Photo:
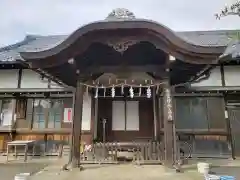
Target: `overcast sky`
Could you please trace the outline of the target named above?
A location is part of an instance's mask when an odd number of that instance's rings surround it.
[[[195,30],[207,30],[230,29],[240,29],[240,17],[228,17],[221,20],[220,21],[215,19],[214,14],[219,11],[225,4],[235,1],[233,0],[0,0],[0,47],[20,41],[24,38],[26,34],[52,35],[55,34],[69,34],[84,24],[94,21],[104,19],[111,10],[117,8],[126,8],[133,12],[136,17],[151,19],[163,24],[176,31]]]

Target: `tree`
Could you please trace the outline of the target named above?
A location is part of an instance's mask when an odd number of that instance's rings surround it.
[[[236,2],[229,6],[225,6],[225,8],[220,11],[222,12],[215,14],[215,15],[217,19],[221,19],[223,17],[231,15],[235,15],[240,16],[240,1],[238,0]]]

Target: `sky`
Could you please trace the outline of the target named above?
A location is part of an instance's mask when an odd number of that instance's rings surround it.
[[[226,4],[229,4],[235,0],[146,0],[70,0],[0,0],[0,47],[22,41],[27,34],[47,35],[70,34],[83,25],[95,21],[104,19],[114,8],[125,8],[134,13],[136,17],[154,20],[166,26],[175,31],[215,30],[226,29],[240,29],[240,17],[234,16],[224,18],[220,20],[216,20],[214,14],[220,11]]]

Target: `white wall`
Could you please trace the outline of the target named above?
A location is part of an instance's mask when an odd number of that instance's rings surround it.
[[[240,66],[224,66],[224,70],[225,84],[227,86],[240,86]]]
[[[0,70],[0,88],[17,88],[18,82],[18,74],[19,70],[15,69],[11,70]]]
[[[221,76],[220,67],[218,67],[214,68],[212,71],[211,69],[210,77],[208,79],[204,80],[201,81],[197,83],[193,83],[191,86],[195,87],[204,86],[222,86]]]
[[[33,71],[28,69],[24,69],[22,73],[22,79],[20,87],[23,88],[48,88],[48,83],[46,78],[45,77],[43,81],[41,78],[41,75]]]
[[[44,78],[42,81],[41,75],[29,69],[24,69],[22,72],[22,77],[20,85],[20,88],[48,88],[48,82],[47,78]],[[18,88],[18,78],[19,69],[14,69],[6,70],[2,69],[1,71],[0,69],[0,88]],[[51,88],[64,88],[51,80],[50,87]]]

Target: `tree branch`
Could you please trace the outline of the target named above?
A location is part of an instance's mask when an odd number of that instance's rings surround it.
[[[222,19],[220,18],[225,17],[231,15],[235,15],[240,16],[240,2],[239,0],[237,1],[231,5],[230,6],[226,6],[223,10],[220,11],[222,12],[215,14],[215,15],[217,19]]]

